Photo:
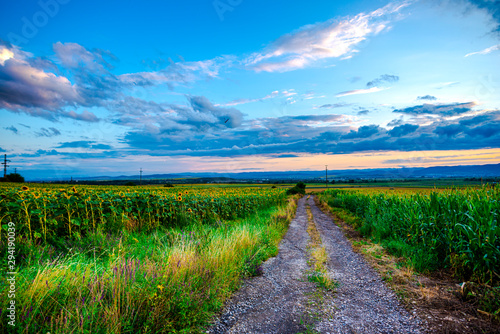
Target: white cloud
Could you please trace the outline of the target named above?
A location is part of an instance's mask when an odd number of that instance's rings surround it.
[[[29,62],[31,54],[21,51],[15,47],[9,48],[5,46],[0,46],[1,50],[0,75],[3,79],[1,80],[0,104],[0,108],[4,108],[14,111],[22,110],[31,114],[38,115],[42,115],[47,118],[55,117],[55,113],[49,111],[55,111],[68,104],[74,104],[79,102],[81,98],[77,91],[76,87],[72,85],[68,78],[46,71],[33,65]],[[38,108],[40,110],[29,111]]]
[[[1,46],[0,53],[0,65],[4,66],[5,62],[9,59],[13,58],[15,53],[5,47]]]
[[[355,46],[367,38],[390,28],[389,23],[395,19],[390,16],[396,14],[403,8],[409,5],[411,0],[389,4],[368,14],[361,13],[352,18],[347,17],[339,21],[333,19],[319,23],[305,26],[292,33],[280,37],[261,52],[253,54],[244,61],[246,66],[258,72],[262,71],[271,72],[283,72],[303,68],[318,60],[332,58],[349,59],[356,51]]]
[[[222,67],[232,65],[233,57],[226,56],[222,57],[217,57],[213,59],[201,61],[173,63],[161,70],[148,72],[140,72],[124,74],[119,76],[120,81],[127,84],[131,84],[139,86],[148,86],[160,84],[166,84],[171,86],[179,84],[186,84],[208,78],[208,79],[217,78]]]
[[[373,93],[385,90],[391,88],[389,87],[384,88],[376,87],[371,87],[373,88],[363,89],[353,90],[349,91],[341,92],[336,95],[336,97],[341,97],[345,96],[362,94]]]
[[[498,44],[485,49],[481,51],[475,52],[470,53],[465,55],[464,57],[468,57],[474,55],[483,55],[488,54],[494,51],[500,50],[500,44]]]

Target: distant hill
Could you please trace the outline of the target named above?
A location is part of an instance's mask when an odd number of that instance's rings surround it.
[[[331,170],[328,171],[328,177],[332,179],[342,179],[359,178],[372,179],[377,178],[390,179],[413,178],[455,178],[459,177],[463,178],[500,177],[500,164],[489,164],[487,165],[451,166],[447,166],[420,168],[398,168],[376,169]],[[162,174],[142,175],[143,180],[171,180],[191,178],[200,179],[213,179],[221,181],[226,180],[272,180],[301,179],[305,180],[312,179],[320,179],[325,177],[325,170],[319,171],[294,171],[260,172],[222,173],[184,173]],[[78,177],[73,179],[84,181],[107,181],[130,180],[139,180],[139,175],[123,175],[119,176]],[[49,178],[37,180],[51,180]]]

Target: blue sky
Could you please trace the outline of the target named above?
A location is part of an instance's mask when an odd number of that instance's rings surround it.
[[[395,1],[257,1],[231,0],[165,2],[114,1],[42,0],[21,2],[5,1],[0,5],[0,153],[8,154],[14,167],[29,178],[134,174],[141,167],[146,174],[206,171],[221,172],[279,170],[321,170],[326,163],[332,169],[486,164],[500,162],[500,9],[500,0]]]

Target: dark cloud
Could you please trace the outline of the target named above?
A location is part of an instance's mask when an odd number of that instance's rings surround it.
[[[293,154],[279,154],[275,156],[278,158],[293,158],[300,157],[299,155]]]
[[[31,129],[31,126],[26,125],[21,123],[17,123],[20,125],[26,128]]]
[[[34,152],[30,153],[26,153],[15,155],[13,157],[34,158],[38,158],[46,156],[57,156],[64,160],[69,160],[73,163],[78,160],[93,159],[103,159],[110,158],[123,157],[124,155],[115,151],[104,151],[99,153],[91,152],[77,152],[79,153],[71,152],[61,152],[53,149],[51,150],[38,150]]]
[[[419,105],[402,109],[398,109],[393,111],[395,113],[401,113],[415,115],[427,114],[431,114],[445,116],[450,116],[459,115],[470,111],[476,106],[476,102],[470,102],[466,103],[442,104],[427,104]]]
[[[108,51],[99,49],[88,49],[76,43],[54,43],[53,48],[57,61],[53,62],[48,58],[36,58],[14,46],[0,41],[0,52],[6,52],[12,57],[2,62],[0,69],[0,107],[15,112],[22,112],[36,117],[40,117],[53,121],[57,121],[61,118],[69,118],[80,121],[91,122],[96,122],[100,119],[91,112],[86,110],[80,113],[72,110],[79,108],[104,107],[124,100],[126,90],[138,86],[146,87],[165,84],[171,87],[175,85],[193,82],[197,80],[216,77],[221,66],[226,62],[231,62],[230,57],[222,57],[207,61],[174,63],[159,71],[116,75],[111,72],[114,63],[118,61],[116,57]],[[234,126],[238,118],[233,111],[230,126]],[[219,112],[211,106],[213,113]]]
[[[192,136],[181,137],[169,131],[149,132],[142,130],[131,131],[125,135],[122,142],[129,145],[128,154],[147,154],[157,156],[171,155],[206,156],[220,156],[267,155],[273,157],[290,154],[295,155],[302,153],[315,154],[319,153],[338,154],[374,151],[458,150],[500,147],[500,112],[491,112],[486,115],[462,118],[468,125],[462,124],[460,120],[446,121],[439,119],[430,119],[428,125],[400,124],[390,131],[376,125],[363,126],[356,130],[342,124],[347,122],[348,116],[342,121],[339,115],[314,115],[288,116],[276,118],[263,118],[245,121],[238,128],[229,128],[224,131],[214,131],[205,136],[192,131]],[[331,121],[339,124],[332,125]]]
[[[464,131],[465,128],[457,124],[450,124],[452,125],[440,126],[436,127],[435,131],[433,132],[441,136],[452,137]]]
[[[399,81],[399,76],[393,75],[385,74],[371,81],[366,84],[367,88],[378,87],[386,83],[393,83]]]
[[[498,117],[497,113],[490,113],[481,115],[476,116],[466,117],[460,119],[459,124],[465,126],[467,126],[478,125],[486,122],[498,120],[499,117]]]
[[[34,133],[38,137],[50,137],[57,136],[61,135],[61,132],[57,129],[53,127],[49,127],[48,129],[46,128],[41,128],[40,131]]]
[[[498,122],[496,123],[498,124],[487,124],[470,129],[468,129],[466,133],[472,137],[479,137],[490,138],[494,136],[498,136],[499,133],[500,135],[500,128]]]
[[[0,45],[0,49],[5,50],[12,55],[0,68],[0,107],[15,112],[23,112],[36,117],[42,117],[52,121],[65,117],[88,122],[94,122],[98,120],[95,115],[87,111],[79,114],[74,111],[64,111],[65,107],[94,106],[100,106],[104,100],[117,97],[123,85],[119,80],[108,71],[111,66],[105,60],[104,55],[114,57],[105,51],[99,50],[89,51],[76,43],[58,43],[54,44],[54,50],[63,67],[61,71],[51,60],[34,58],[16,47],[9,48],[5,45]],[[74,82],[73,84],[62,72],[69,72]]]
[[[243,114],[238,110],[234,108],[215,107],[206,97],[200,96],[188,96],[188,100],[192,109],[181,109],[177,111],[187,119],[185,121],[181,121],[192,125],[195,124],[207,124],[216,125],[219,127],[227,127],[234,128],[240,126],[243,119]]]
[[[369,126],[364,126],[360,127],[357,131],[351,131],[347,134],[343,136],[343,139],[349,139],[366,138],[370,137],[380,132],[381,128],[377,125],[367,125]]]
[[[370,111],[365,109],[366,110],[359,110],[357,113],[357,115],[362,116],[362,115],[366,115],[370,113]]]
[[[415,132],[419,127],[418,125],[404,124],[405,125],[400,125],[395,127],[391,130],[387,132],[391,137],[401,137]]]
[[[0,108],[4,108],[13,111],[23,111],[33,115],[53,119],[57,117],[56,112],[64,106],[68,104],[75,104],[80,99],[77,90],[66,77],[57,75],[32,66],[27,60],[26,55],[15,48],[7,50],[15,55],[4,62],[3,66],[0,66]],[[0,45],[0,49],[6,48]]]
[[[417,100],[426,100],[433,101],[438,99],[434,96],[428,95],[424,95],[426,96],[421,96],[417,97]]]
[[[79,148],[98,149],[111,149],[112,147],[108,145],[102,144],[98,144],[94,141],[73,141],[71,142],[66,142],[60,143],[60,145],[56,148]]]
[[[395,119],[389,122],[387,126],[391,127],[400,126],[398,125],[403,125],[404,123],[403,116],[399,117],[401,118]]]
[[[8,126],[10,127],[4,127],[4,129],[11,131],[15,134],[17,134],[18,133],[18,129],[13,126]]]

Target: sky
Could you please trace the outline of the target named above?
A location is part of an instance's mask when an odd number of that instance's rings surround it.
[[[500,163],[500,0],[463,0],[343,1],[319,0],[299,1],[225,0],[145,1],[129,0],[100,2],[92,0],[1,0],[0,5],[0,152],[11,159],[9,173],[14,168],[28,179],[131,175],[142,169],[145,175],[157,173],[279,171],[337,169],[390,168],[487,164]]]

